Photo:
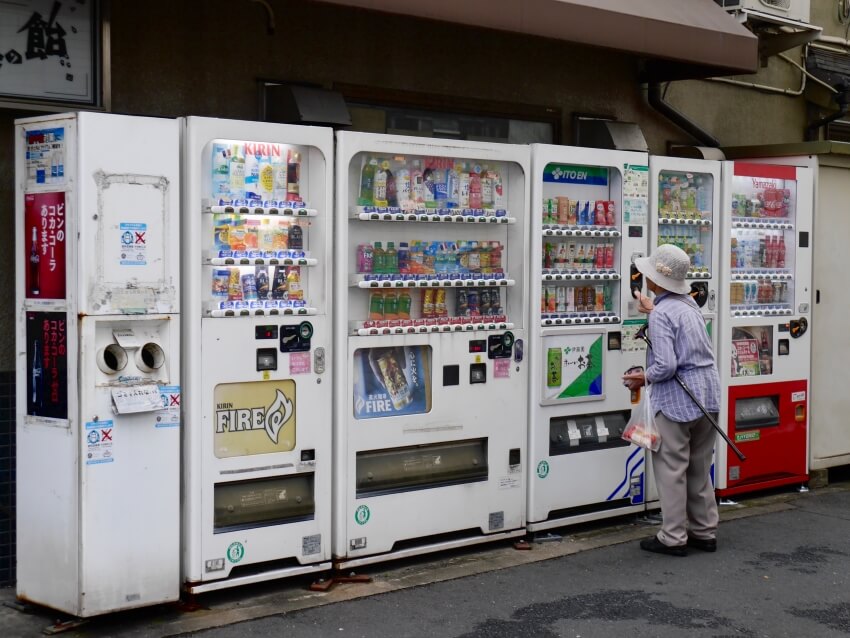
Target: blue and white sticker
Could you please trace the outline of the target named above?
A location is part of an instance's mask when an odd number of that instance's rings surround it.
[[[162,409],[156,412],[156,420],[155,427],[160,428],[180,427],[180,414],[181,392],[179,385],[170,385],[168,386],[159,386],[160,395],[162,403]]]
[[[147,242],[148,240],[146,223],[129,223],[125,222],[119,224],[120,248],[120,265],[125,266],[143,266],[147,265]]]
[[[86,432],[86,465],[94,465],[114,462],[114,450],[113,446],[114,438],[114,429],[112,420],[86,422],[85,426]]]

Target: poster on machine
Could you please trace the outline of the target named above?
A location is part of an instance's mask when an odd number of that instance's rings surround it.
[[[365,419],[426,413],[431,409],[431,346],[421,346],[364,348],[354,352],[354,415],[356,419]]]
[[[770,375],[772,371],[773,354],[772,350],[773,338],[773,326],[748,326],[734,328],[732,337],[731,376],[736,377]]]
[[[581,334],[544,337],[542,350],[545,354],[542,372],[544,376],[542,404],[554,404],[572,400],[603,399],[603,333],[585,333]]]
[[[218,384],[214,389],[215,419],[214,447],[216,457],[221,458],[290,451],[296,446],[296,385],[294,380],[284,380]]]
[[[27,299],[41,299],[58,300],[65,299],[66,293],[65,247],[67,229],[66,228],[65,192],[55,193],[33,193],[25,195],[24,232],[24,257],[26,264],[24,268]]]
[[[62,312],[26,312],[27,400],[27,415],[47,419],[68,420],[68,396],[67,392],[68,352],[67,315]]]

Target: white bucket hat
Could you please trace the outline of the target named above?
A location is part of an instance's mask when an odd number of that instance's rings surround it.
[[[635,265],[642,274],[659,286],[673,293],[686,294],[690,292],[690,287],[685,280],[690,266],[690,260],[685,251],[671,244],[661,244],[649,256],[635,259]]]

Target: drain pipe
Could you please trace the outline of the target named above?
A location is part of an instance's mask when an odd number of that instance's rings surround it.
[[[719,141],[695,123],[673,107],[663,99],[662,92],[661,83],[657,82],[650,82],[648,85],[647,97],[649,105],[656,110],[681,129],[700,142],[702,146],[718,148],[720,145]]]

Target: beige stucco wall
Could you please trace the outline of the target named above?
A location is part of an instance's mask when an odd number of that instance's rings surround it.
[[[576,46],[566,43],[379,14],[301,0],[268,0],[277,27],[273,36],[267,33],[268,18],[262,4],[246,0],[149,0],[145,2],[112,1],[112,103],[114,112],[168,116],[197,115],[252,119],[258,117],[256,78],[316,83],[328,87],[341,83],[554,107],[562,110],[564,140],[571,139],[570,115],[575,111],[608,114],[640,125],[653,152],[664,153],[668,142],[693,143],[687,136],[646,105],[638,80],[639,62],[627,54]],[[804,100],[703,81],[674,82],[667,91],[667,100],[727,145],[801,141],[805,124]],[[7,230],[13,228],[13,174],[12,113],[0,110],[0,219]],[[800,72],[776,57],[758,75],[736,79],[792,89],[800,87]],[[11,301],[0,306],[0,371],[14,368],[14,309]],[[12,273],[12,232],[0,234],[0,267],[4,273]],[[13,278],[0,276],[0,299],[14,300]],[[834,14],[834,1],[812,0],[824,22]],[[799,50],[788,54],[799,60]]]

